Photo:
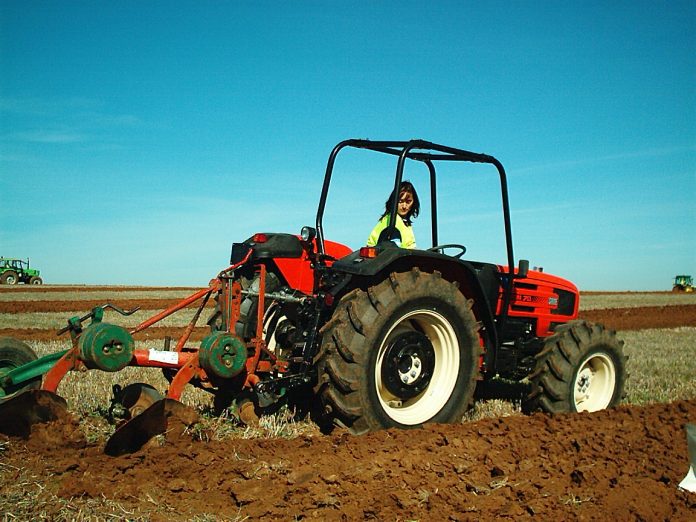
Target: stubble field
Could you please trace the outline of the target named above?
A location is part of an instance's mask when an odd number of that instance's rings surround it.
[[[0,436],[0,510],[4,520],[31,519],[255,520],[272,517],[282,520],[474,520],[498,518],[688,520],[696,516],[696,496],[676,489],[688,468],[684,423],[696,423],[696,295],[664,293],[583,293],[580,317],[616,328],[630,358],[626,400],[619,409],[593,414],[523,416],[514,402],[480,400],[461,425],[434,426],[405,432],[391,430],[355,438],[339,431],[323,436],[311,422],[294,422],[287,412],[263,419],[258,428],[243,428],[230,419],[207,418],[192,432],[179,436],[169,435],[133,455],[115,458],[102,454],[104,440],[114,430],[103,418],[113,383],[147,382],[164,391],[166,382],[158,370],[130,368],[116,374],[97,372],[69,375],[59,389],[75,415],[71,421],[37,428],[27,441]],[[54,335],[70,316],[80,315],[108,301],[126,309],[140,305],[142,310],[126,318],[109,314],[108,321],[130,327],[192,292],[190,288],[0,287],[0,335],[23,339],[41,355],[69,347],[69,341]],[[161,325],[136,336],[136,347],[161,349],[165,335],[175,336],[194,313],[186,310]],[[188,390],[182,400],[203,412],[210,406],[210,396],[198,390]],[[194,330],[193,341],[200,340],[207,328]]]

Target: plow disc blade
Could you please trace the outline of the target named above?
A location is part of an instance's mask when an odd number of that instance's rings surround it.
[[[176,400],[165,398],[154,403],[141,413],[119,427],[107,442],[104,451],[107,455],[117,456],[137,451],[145,445],[149,440],[157,435],[169,432],[178,432],[173,434],[179,436],[185,428],[194,424],[198,421],[199,417],[195,411]]]
[[[31,431],[31,427],[35,424],[53,421],[63,418],[67,415],[67,404],[64,398],[45,390],[27,390],[1,403],[0,404],[0,432],[7,435],[28,438]]]

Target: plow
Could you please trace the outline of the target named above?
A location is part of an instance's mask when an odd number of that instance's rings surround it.
[[[0,433],[27,437],[34,424],[60,419],[67,411],[67,403],[57,392],[67,372],[89,370],[115,373],[129,366],[160,368],[170,385],[163,395],[145,382],[113,386],[114,396],[109,412],[119,425],[104,450],[114,456],[137,451],[153,437],[181,424],[189,426],[197,422],[198,414],[179,401],[186,386],[192,385],[213,394],[217,410],[234,403],[242,421],[253,424],[266,409],[294,400],[302,410],[310,410],[322,427],[341,427],[356,435],[385,428],[416,428],[425,424],[459,422],[473,403],[477,387],[497,377],[524,384],[523,409],[551,412],[597,411],[617,405],[623,396],[626,359],[620,339],[602,325],[578,320],[579,292],[574,283],[546,272],[530,270],[527,259],[515,266],[505,170],[495,157],[418,140],[406,141],[347,140],[336,145],[329,157],[314,227],[304,226],[300,234],[260,233],[232,246],[229,265],[203,288],[129,330],[106,321],[106,313],[127,316],[135,313],[107,303],[72,319],[57,334],[70,336],[71,348],[39,358],[27,344],[8,338],[0,338]],[[436,163],[487,164],[499,175],[507,259],[503,265],[467,259],[464,245],[438,242]],[[388,224],[376,245],[355,249],[324,238],[323,218],[336,157],[345,148],[381,153],[397,159]],[[421,164],[430,184],[431,248],[409,249],[398,247],[397,207],[405,162]],[[195,314],[176,340],[166,339],[161,349],[136,349],[133,336],[185,308],[196,306]],[[189,340],[210,300],[215,304],[213,313],[205,319],[210,331],[197,346]]]
[[[265,287],[265,265],[258,266],[261,284],[255,291],[242,289],[241,282],[234,279],[234,271],[249,261],[250,251],[241,261],[225,269],[206,287],[146,320],[131,330],[103,321],[106,310],[128,317],[139,309],[125,310],[108,303],[94,308],[82,317],[71,317],[57,335],[70,334],[72,348],[38,358],[28,345],[10,338],[0,338],[0,433],[27,437],[33,424],[57,420],[67,415],[67,402],[56,393],[67,372],[92,370],[116,373],[128,366],[161,368],[170,384],[165,396],[146,383],[133,383],[126,386],[115,385],[108,416],[119,423],[119,427],[106,443],[105,452],[114,456],[139,450],[150,438],[167,431],[171,419],[188,427],[198,421],[198,413],[179,402],[184,388],[190,384],[219,395],[220,399],[232,395],[236,400],[241,419],[250,425],[258,420],[252,398],[265,398],[283,391],[283,384],[291,381],[305,383],[307,375],[296,375],[291,379],[285,378],[289,365],[266,347],[263,334]],[[185,308],[197,304],[199,308],[173,347],[169,338],[161,349],[136,349],[133,336]],[[211,296],[217,301],[210,333],[196,347],[186,346]],[[235,326],[239,327],[242,302],[252,300],[257,311],[253,335],[245,341],[234,333]],[[276,299],[284,297],[270,294]]]

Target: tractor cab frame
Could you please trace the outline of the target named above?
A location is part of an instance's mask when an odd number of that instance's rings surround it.
[[[375,141],[351,139],[342,142],[335,146],[328,159],[316,219],[316,243],[320,260],[325,252],[325,239],[323,220],[337,156],[347,148],[364,149],[394,156],[397,160],[387,237],[394,237],[399,188],[403,179],[404,169],[407,159],[421,163],[428,169],[431,216],[431,247],[426,250],[410,250],[395,248],[392,242],[378,244],[374,258],[364,258],[359,250],[335,262],[329,270],[353,276],[357,280],[345,286],[351,288],[357,285],[368,286],[391,270],[405,271],[413,267],[429,272],[438,271],[448,280],[457,282],[467,297],[473,298],[476,317],[484,326],[482,337],[486,347],[482,371],[497,373],[520,373],[511,370],[517,361],[498,360],[500,344],[519,341],[523,336],[537,343],[539,335],[550,334],[551,323],[559,323],[575,318],[577,311],[577,291],[573,284],[551,276],[544,276],[564,292],[564,320],[559,317],[547,320],[544,327],[520,319],[520,310],[511,314],[518,316],[509,321],[511,306],[516,297],[515,282],[523,282],[529,275],[527,260],[520,260],[519,268],[515,269],[507,178],[503,165],[495,157],[446,146],[422,140],[400,141]],[[479,163],[493,165],[499,177],[507,259],[507,266],[459,259],[466,249],[460,245],[438,245],[438,201],[436,164],[441,162]],[[444,255],[444,247],[461,247],[457,257]],[[551,315],[548,303],[551,293],[547,290],[545,315]],[[538,307],[531,311],[527,308],[527,317],[540,312]],[[537,304],[543,304],[542,297],[534,295]]]

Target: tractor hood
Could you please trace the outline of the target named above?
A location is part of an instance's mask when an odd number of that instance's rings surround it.
[[[514,279],[510,316],[525,315],[530,312],[539,319],[538,324],[539,330],[537,334],[541,336],[547,336],[556,322],[566,322],[577,317],[579,306],[579,293],[577,288],[572,282],[557,276],[536,270],[529,270],[526,277]],[[508,273],[507,267],[499,267],[503,273]]]
[[[516,282],[543,285],[558,288],[577,294],[579,289],[571,282],[563,278],[548,273],[530,269],[526,278],[516,279]],[[502,267],[502,272],[507,272],[507,267]]]

